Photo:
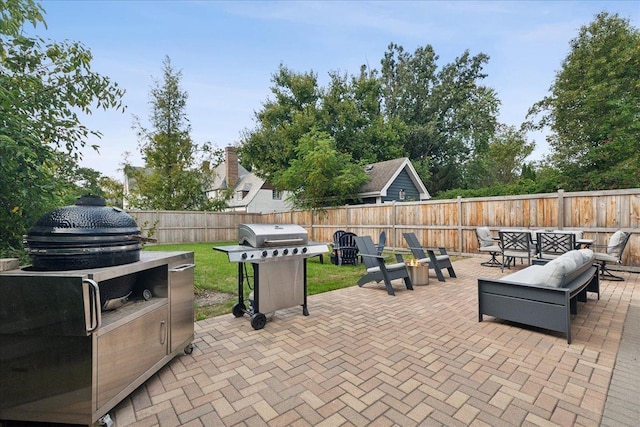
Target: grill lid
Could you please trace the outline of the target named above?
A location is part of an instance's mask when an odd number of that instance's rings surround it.
[[[304,228],[295,224],[240,224],[238,227],[238,240],[240,245],[244,245],[251,246],[256,248],[292,245],[306,245],[308,242],[308,234]]]

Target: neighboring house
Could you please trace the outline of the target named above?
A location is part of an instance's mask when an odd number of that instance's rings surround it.
[[[228,200],[228,211],[234,211],[252,213],[282,212],[291,210],[291,206],[286,200],[287,192],[280,192],[253,173],[248,172],[243,166],[239,164],[237,155],[233,147],[225,147],[225,161],[214,169],[215,176],[213,184],[207,195],[211,198],[223,197],[229,188],[233,188],[234,192],[232,198]]]
[[[365,170],[370,178],[369,182],[364,185],[358,195],[362,201],[356,201],[352,204],[377,204],[395,201],[401,202],[408,201],[416,201],[430,199],[430,196],[425,186],[407,157],[395,159],[381,162],[368,165]]]

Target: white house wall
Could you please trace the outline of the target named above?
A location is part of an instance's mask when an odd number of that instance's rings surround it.
[[[278,212],[289,211],[290,209],[285,200],[287,194],[283,194],[282,200],[274,200],[272,190],[259,190],[251,202],[247,206],[247,213],[263,213]]]

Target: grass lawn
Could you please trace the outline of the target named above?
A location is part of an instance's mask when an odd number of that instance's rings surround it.
[[[234,245],[238,242],[216,242],[210,243],[171,244],[161,245],[146,245],[143,250],[150,251],[194,251],[195,265],[194,291],[196,295],[195,312],[195,320],[200,320],[210,317],[231,313],[232,306],[238,301],[238,264],[229,262],[226,254],[212,249],[215,246]],[[307,294],[311,295],[356,285],[357,280],[366,272],[363,265],[354,266],[350,265],[337,266],[330,263],[329,252],[324,257],[324,264],[320,263],[319,257],[310,258],[307,262]],[[221,295],[220,301],[212,304],[203,304],[200,297],[212,292]],[[250,290],[246,284],[244,294],[245,298],[249,295]]]

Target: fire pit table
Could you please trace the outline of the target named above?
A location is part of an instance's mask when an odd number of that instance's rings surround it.
[[[429,285],[429,268],[428,264],[422,264],[418,262],[407,261],[406,264],[410,279],[413,285]]]

